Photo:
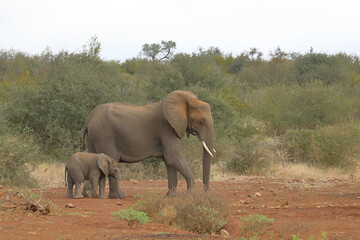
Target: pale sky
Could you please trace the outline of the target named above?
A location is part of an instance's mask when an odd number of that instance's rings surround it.
[[[317,52],[332,54],[343,52],[360,56],[360,1],[356,0],[220,0],[129,0],[125,1],[105,0],[0,0],[0,49],[13,49],[32,54],[39,54],[48,46],[55,54],[64,49],[70,52],[81,50],[91,37],[96,35],[102,46],[101,57],[107,60],[125,60],[137,56],[143,44],[148,43],[159,43],[163,40],[171,40],[177,43],[176,53],[182,52],[189,53],[196,52],[200,48],[218,47],[225,53],[231,53],[235,56],[244,51],[254,47],[259,49],[266,56],[278,47],[288,52],[306,53],[312,48]]]

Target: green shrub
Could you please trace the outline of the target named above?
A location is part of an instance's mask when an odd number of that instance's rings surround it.
[[[317,127],[319,128],[313,130],[305,129],[296,129],[288,131],[281,139],[281,146],[286,152],[289,161],[296,162],[303,162],[312,165],[323,167],[329,167],[350,168],[356,165],[356,160],[360,153],[360,122],[351,122],[349,123],[339,124],[331,126]]]
[[[327,233],[325,232],[321,232],[321,234],[320,238],[317,239],[319,240],[328,240]],[[302,240],[304,239],[296,235],[292,235],[292,240]],[[314,240],[316,239],[314,235],[309,235],[311,236],[307,239],[310,240]]]
[[[334,86],[325,86],[320,83],[313,83],[302,87],[294,85],[290,86],[279,85],[264,88],[253,92],[249,98],[249,108],[256,118],[267,123],[267,129],[269,133],[273,134],[275,130],[280,134],[289,129],[298,128],[314,128],[320,125],[334,124],[346,120],[350,119],[353,108],[352,101]]]
[[[32,167],[34,167],[36,162],[47,160],[48,156],[43,153],[43,150],[31,135],[20,134],[16,132],[4,131],[0,136],[0,184],[5,185],[22,186],[26,186],[33,187],[37,185],[36,181],[31,178],[30,172]]]
[[[235,109],[231,105],[227,103],[227,100],[225,96],[220,94],[212,93],[210,88],[202,87],[199,85],[195,86],[192,86],[186,90],[193,92],[200,100],[208,103],[211,107],[212,116],[214,121],[215,130],[219,130],[223,132],[230,128],[232,126],[235,115]]]
[[[248,140],[244,140],[237,143],[237,149],[234,154],[226,163],[226,167],[228,171],[233,172],[239,174],[264,174],[267,170],[271,164],[271,161],[267,154],[270,147],[268,143],[256,140]]]
[[[347,143],[354,148],[349,149],[336,143],[336,138],[348,141],[345,136],[335,130],[335,126],[347,122],[360,119],[360,78],[359,57],[342,54],[332,55],[314,53],[300,54],[288,54],[278,48],[270,54],[270,59],[265,60],[257,49],[251,49],[234,58],[231,54],[223,54],[219,48],[213,47],[206,50],[202,49],[192,54],[178,53],[169,61],[153,62],[138,57],[124,61],[105,61],[100,58],[101,45],[94,36],[80,51],[72,52],[62,51],[56,54],[47,49],[37,56],[11,50],[0,50],[0,105],[6,109],[2,115],[0,130],[4,127],[21,133],[15,136],[17,144],[23,134],[43,143],[45,149],[58,159],[65,159],[79,147],[82,126],[87,115],[94,107],[106,102],[119,101],[142,105],[161,100],[170,92],[176,89],[188,90],[211,105],[215,129],[215,144],[223,149],[218,150],[213,162],[217,164],[226,164],[229,169],[238,173],[261,173],[267,170],[270,163],[268,156],[274,149],[266,143],[266,138],[275,134],[279,136],[286,134],[282,143],[287,152],[290,161],[301,161],[319,165],[344,166],[351,165],[357,153],[357,146]],[[166,178],[166,170],[161,161],[151,159],[140,163],[124,166],[123,178]],[[202,149],[196,138],[192,137],[184,142],[184,153],[187,159],[195,159],[187,162],[196,177],[201,177]],[[10,150],[19,160],[24,146],[18,146],[18,150]],[[5,145],[10,142],[12,136],[8,134],[2,138]],[[338,161],[341,154],[345,154],[347,160]],[[9,150],[8,146],[1,154],[6,155]],[[328,148],[335,149],[333,154]]]
[[[316,81],[320,81],[326,84],[331,84],[336,83],[341,81],[343,76],[341,75],[339,58],[335,56],[330,56],[326,54],[318,53],[309,53],[299,57],[295,59],[294,66],[296,70],[297,76],[297,80],[299,84],[305,84],[309,82]]]
[[[250,115],[237,115],[234,119],[234,123],[233,134],[236,140],[241,141],[241,139],[248,139],[253,138],[259,136],[264,136],[264,135],[266,128],[265,123],[261,121],[257,120],[257,119]]]
[[[175,55],[171,62],[171,63],[181,74],[185,82],[186,87],[194,86],[198,86],[209,89],[220,89],[224,86],[226,78],[224,78],[221,67],[218,66],[216,59],[222,53],[218,52],[213,52],[210,50],[208,51],[201,51],[200,53],[191,55],[185,54],[179,54]]]
[[[244,52],[233,61],[233,65],[229,69],[229,73],[237,74],[233,76],[234,81],[238,83],[245,83],[252,88],[260,88],[260,87],[283,83],[284,84],[291,83],[295,82],[295,76],[293,68],[293,61],[289,59],[289,54],[284,52],[279,48],[277,48],[274,53],[271,53],[271,60],[266,60],[262,59],[262,53],[257,51],[257,49],[253,49],[249,52]]]
[[[168,63],[154,62],[150,62],[138,60],[139,61],[136,73],[137,76],[143,80],[142,84],[145,89],[147,89],[145,98],[146,97],[148,101],[153,102],[161,101],[167,94],[175,90],[181,89],[185,89],[186,86],[185,81],[181,73],[173,66]]]
[[[268,226],[274,221],[274,218],[269,218],[263,215],[256,214],[254,215],[251,214],[246,217],[242,217],[241,220],[246,223],[243,224],[245,225],[241,225],[240,230],[241,235],[253,240],[257,240],[267,233]]]
[[[250,60],[244,56],[239,56],[234,59],[233,60],[231,64],[228,68],[228,72],[231,74],[236,74],[240,72],[243,68],[246,62]]]
[[[199,192],[195,191],[184,193],[175,193],[169,197],[159,196],[159,194],[151,193],[141,197],[136,203],[134,208],[140,211],[146,212],[151,217],[153,221],[165,224],[169,224],[190,231],[197,233],[206,233],[210,234],[219,232],[222,227],[226,224],[228,215],[228,208],[226,203],[221,199],[215,196],[202,191]]]
[[[150,221],[150,220],[146,213],[135,210],[132,208],[128,209],[123,209],[115,212],[111,212],[111,214],[118,217],[123,220],[127,221],[128,224],[131,229],[134,224],[144,225]]]
[[[62,52],[52,57],[47,66],[46,72],[33,84],[20,84],[14,83],[9,89],[4,100],[6,101],[5,112],[7,120],[12,128],[21,129],[28,128],[43,139],[45,143],[56,146],[57,149],[68,150],[61,153],[64,155],[69,155],[73,149],[78,147],[80,143],[81,129],[88,113],[95,107],[100,104],[105,102],[126,100],[127,94],[119,94],[125,91],[128,92],[131,85],[126,77],[123,79],[108,79],[106,73],[102,72],[103,65],[98,58],[94,49],[90,46],[92,50],[86,51],[80,54]]]
[[[182,218],[182,222],[181,224],[183,228],[196,233],[208,233],[212,234],[217,232],[228,222],[224,219],[217,219],[222,216],[219,211],[215,209],[204,206],[191,207],[185,206],[181,211],[179,218]],[[199,224],[193,224],[197,222]]]

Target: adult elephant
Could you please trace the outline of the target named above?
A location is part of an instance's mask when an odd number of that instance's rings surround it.
[[[209,188],[209,179],[211,159],[213,156],[214,133],[211,109],[208,103],[198,100],[196,96],[190,92],[186,91],[176,90],[167,95],[163,101],[143,106],[137,106],[125,103],[107,103],[99,106],[91,111],[86,120],[83,129],[83,137],[82,144],[84,149],[86,133],[87,135],[86,141],[88,152],[97,153],[104,153],[112,158],[121,162],[131,163],[140,161],[150,157],[163,158],[166,166],[168,177],[168,193],[176,189],[178,180],[177,175],[178,171],[186,180],[188,189],[192,187],[194,183],[194,176],[189,167],[184,157],[181,140],[186,133],[188,138],[190,134],[196,134],[203,145],[203,183],[206,190]],[[110,184],[110,198],[116,196],[116,189],[111,188],[115,184]]]

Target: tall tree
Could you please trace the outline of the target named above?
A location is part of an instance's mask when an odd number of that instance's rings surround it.
[[[142,46],[142,50],[141,54],[149,58],[153,62],[156,60],[161,61],[170,59],[173,55],[176,48],[176,43],[173,41],[166,41],[162,40],[161,43],[145,44]]]

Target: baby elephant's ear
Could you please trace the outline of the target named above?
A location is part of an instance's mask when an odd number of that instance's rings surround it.
[[[97,159],[97,162],[98,166],[102,171],[105,175],[106,176],[110,175],[109,174],[109,162],[107,158],[104,154],[100,154]]]

